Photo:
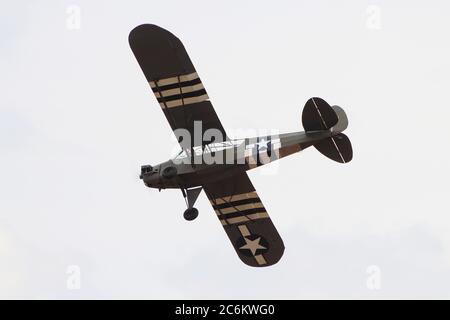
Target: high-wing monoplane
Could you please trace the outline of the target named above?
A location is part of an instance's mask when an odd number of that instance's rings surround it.
[[[129,36],[129,43],[134,54],[159,105],[174,133],[182,149],[176,157],[157,165],[145,165],[141,167],[141,178],[147,187],[160,189],[173,188],[180,189],[188,207],[183,215],[186,220],[192,220],[199,216],[194,204],[203,189],[240,259],[247,265],[258,267],[273,265],[283,256],[284,244],[246,172],[246,171],[279,159],[313,146],[325,156],[340,163],[349,162],[352,158],[352,146],[346,135],[342,133],[347,127],[348,122],[345,112],[338,106],[331,106],[323,99],[316,97],[311,98],[305,103],[301,118],[305,132],[298,132],[261,136],[242,139],[229,139],[212,105],[206,90],[181,41],[170,32],[156,25],[144,24],[133,29]]]

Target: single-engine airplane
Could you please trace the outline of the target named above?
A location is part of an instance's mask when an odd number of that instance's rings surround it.
[[[305,131],[234,140],[228,137],[210,101],[207,93],[181,41],[169,31],[155,25],[143,24],[130,31],[129,44],[166,118],[183,150],[174,158],[155,166],[147,165],[142,166],[140,177],[147,187],[161,189],[172,188],[181,189],[187,205],[184,215],[185,220],[193,220],[199,215],[194,205],[201,191],[204,190],[233,246],[239,257],[245,264],[256,267],[273,265],[279,261],[284,251],[284,244],[246,172],[251,169],[271,162],[313,146],[325,156],[340,163],[349,162],[352,158],[352,147],[348,137],[341,132],[347,128],[348,122],[345,112],[339,106],[331,106],[324,100],[317,97],[311,98],[306,102],[302,114],[302,123]]]

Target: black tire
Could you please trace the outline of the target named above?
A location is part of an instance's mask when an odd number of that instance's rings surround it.
[[[164,168],[164,170],[162,172],[162,176],[167,179],[171,179],[175,177],[177,174],[177,169],[175,167],[171,166]]]
[[[187,221],[191,221],[197,218],[198,214],[198,210],[195,208],[189,208],[185,210],[183,215],[184,217]]]

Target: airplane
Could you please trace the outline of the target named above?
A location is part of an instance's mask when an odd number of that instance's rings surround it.
[[[201,191],[204,190],[239,258],[246,264],[253,267],[265,267],[278,263],[284,252],[284,244],[246,172],[252,169],[298,152],[312,146],[325,156],[339,163],[346,163],[351,161],[353,154],[351,142],[343,132],[349,123],[343,109],[335,105],[331,106],[323,99],[316,97],[310,98],[305,104],[301,118],[305,132],[295,132],[241,139],[229,139],[210,101],[207,93],[181,41],[174,35],[161,27],[150,24],[136,26],[129,34],[129,45],[182,149],[176,157],[157,165],[142,165],[140,177],[147,187],[159,189],[180,189],[187,205],[183,218],[189,221],[193,220],[199,215],[194,205]]]

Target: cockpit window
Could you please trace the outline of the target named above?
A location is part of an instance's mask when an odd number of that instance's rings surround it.
[[[201,146],[195,146],[193,149],[194,154],[197,156],[201,156],[202,154],[216,152],[236,147],[244,143],[244,139],[237,139],[235,140],[220,142],[212,143],[203,147]],[[191,156],[191,151],[192,150],[188,149],[186,150],[182,150],[172,159],[180,160]]]

